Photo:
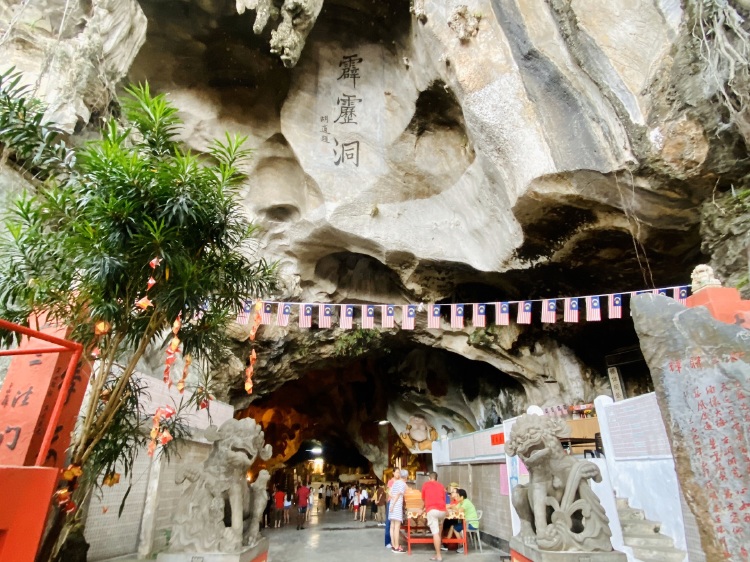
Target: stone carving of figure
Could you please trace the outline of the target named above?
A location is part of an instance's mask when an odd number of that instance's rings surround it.
[[[264,433],[253,419],[246,418],[241,420],[230,419],[219,428],[211,425],[205,432],[205,438],[213,444],[213,449],[201,468],[191,467],[178,472],[175,479],[178,484],[186,480],[190,483],[179,501],[175,516],[169,550],[173,552],[221,552],[232,553],[241,551],[244,546],[255,546],[259,535],[259,522],[267,501],[266,485],[270,476],[267,471],[262,470],[251,487],[247,485],[247,472],[258,456],[267,461],[272,455],[271,446],[264,443]]]
[[[692,284],[691,288],[693,295],[704,288],[712,286],[721,286],[721,282],[715,276],[712,267],[706,264],[702,264],[697,266],[696,266],[691,274],[691,280]]]
[[[410,451],[416,449],[420,451],[431,450],[433,441],[437,440],[438,434],[435,428],[429,425],[423,416],[415,415],[410,418],[404,432],[399,435]]]
[[[598,498],[590,488],[588,481],[591,477],[597,482],[601,481],[600,469],[593,463],[576,459],[565,453],[559,440],[566,435],[568,428],[564,421],[548,416],[525,414],[518,419],[513,426],[509,440],[506,444],[506,452],[512,456],[518,455],[529,471],[529,484],[515,486],[512,493],[512,501],[521,521],[521,529],[519,536],[526,544],[534,545],[541,550],[562,551],[609,552],[613,550],[610,539],[609,521]]]

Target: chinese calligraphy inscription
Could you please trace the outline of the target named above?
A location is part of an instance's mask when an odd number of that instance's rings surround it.
[[[748,428],[750,424],[750,336],[744,329],[717,321],[702,307],[688,309],[668,298],[656,295],[641,295],[633,298],[631,303],[636,330],[653,378],[657,396],[675,457],[675,465],[686,499],[697,519],[703,548],[708,560],[750,561],[750,554],[747,546],[750,542],[750,456],[748,452]]]
[[[360,65],[364,60],[358,53],[343,54],[338,64],[339,72],[337,79],[337,87],[341,87],[336,95],[334,109],[338,114],[330,123],[328,115],[319,115],[320,128],[317,132],[320,136],[320,142],[327,144],[333,144],[333,163],[336,167],[349,168],[359,168],[360,162],[360,141],[350,135],[358,133],[359,121],[363,104],[363,97],[347,89],[356,90],[358,81],[363,78]]]

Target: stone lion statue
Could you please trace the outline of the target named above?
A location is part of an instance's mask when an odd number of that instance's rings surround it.
[[[715,275],[712,267],[706,264],[702,264],[695,267],[691,274],[691,292],[694,294],[706,287],[721,287],[721,282]]]
[[[169,551],[174,552],[239,552],[246,546],[254,546],[259,540],[259,523],[267,501],[266,485],[271,475],[265,470],[261,470],[253,484],[248,487],[247,472],[259,455],[262,460],[268,460],[272,453],[271,446],[264,443],[264,433],[253,419],[246,418],[241,420],[229,419],[219,428],[212,426],[205,430],[205,438],[213,444],[213,449],[201,468],[190,467],[177,472],[176,479],[178,484],[188,479],[190,483],[179,501],[173,526]]]
[[[512,428],[506,451],[510,456],[518,455],[529,471],[529,485],[517,485],[512,491],[512,501],[521,521],[521,529],[519,536],[526,544],[533,545],[542,550],[559,551],[612,551],[609,521],[598,499],[589,486],[588,479],[592,478],[597,482],[601,481],[600,469],[592,462],[578,460],[566,454],[558,438],[567,435],[568,429],[564,421],[554,418],[526,413],[518,419]]]

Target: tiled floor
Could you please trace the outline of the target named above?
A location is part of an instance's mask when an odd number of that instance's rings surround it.
[[[294,518],[291,525],[277,529],[265,529],[262,534],[270,539],[269,562],[372,562],[392,559],[428,561],[434,553],[428,545],[422,544],[413,546],[411,557],[407,554],[397,554],[384,547],[384,529],[371,521],[364,523],[354,521],[351,512],[330,512],[313,515],[303,530],[296,530]],[[500,560],[500,552],[485,545],[482,554],[473,550],[466,556],[460,555],[453,551],[443,553],[443,559],[447,561],[460,562],[464,560],[475,562]],[[135,558],[129,559],[121,559],[117,562],[135,562]]]

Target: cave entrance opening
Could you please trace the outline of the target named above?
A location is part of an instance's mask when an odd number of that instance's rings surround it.
[[[298,378],[287,381],[274,390],[254,400],[238,413],[242,417],[252,417],[263,426],[266,440],[273,448],[273,457],[267,462],[274,484],[291,490],[296,482],[338,482],[381,481],[390,477],[392,467],[397,465],[408,470],[413,480],[433,469],[431,450],[433,441],[497,425],[503,418],[518,414],[525,406],[525,391],[518,381],[487,363],[470,359],[460,354],[406,340],[403,336],[377,340],[370,349],[357,348],[316,363],[298,372]]]

